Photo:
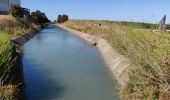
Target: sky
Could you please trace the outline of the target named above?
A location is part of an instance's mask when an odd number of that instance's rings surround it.
[[[170,0],[21,0],[21,2],[22,6],[30,9],[31,11],[40,10],[45,13],[49,18],[51,20],[55,20],[59,14],[68,14],[70,19],[77,19],[104,20],[123,21],[134,21],[141,22],[154,23],[158,23],[165,14],[167,15],[167,23],[170,23]]]

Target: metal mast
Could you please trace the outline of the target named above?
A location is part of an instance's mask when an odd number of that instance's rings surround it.
[[[8,10],[10,10],[10,0],[8,0]]]

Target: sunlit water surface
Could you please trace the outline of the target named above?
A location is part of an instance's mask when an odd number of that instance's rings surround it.
[[[37,35],[27,43],[25,44],[24,48],[24,52],[23,59],[25,79],[26,89],[26,93],[28,100],[119,100],[117,93],[116,87],[116,83],[113,79],[112,75],[109,72],[98,50],[94,47],[82,41],[71,33],[58,27],[54,25],[49,25],[44,29]]]

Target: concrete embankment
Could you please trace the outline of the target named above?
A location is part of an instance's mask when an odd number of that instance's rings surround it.
[[[38,28],[35,32],[31,33],[27,33],[23,35],[15,37],[11,39],[13,45],[13,49],[12,56],[15,60],[16,59],[14,67],[13,65],[9,70],[8,68],[8,73],[5,74],[8,74],[8,79],[6,80],[9,80],[11,84],[17,85],[16,93],[14,95],[14,99],[17,100],[25,100],[24,84],[24,75],[23,71],[22,56],[22,46],[33,37],[39,32],[37,31],[39,31],[43,28]]]
[[[36,35],[39,30],[40,32],[41,28],[40,28],[36,30],[37,32],[29,33],[27,33],[23,35],[12,38],[12,42],[13,42],[15,46],[15,44],[21,46],[22,46],[34,36]]]
[[[57,25],[60,27],[66,30],[71,32],[75,35],[86,41],[91,44],[96,46],[100,52],[104,59],[107,65],[115,77],[119,84],[120,85],[122,86],[126,84],[128,80],[128,76],[129,70],[131,67],[132,66],[128,59],[124,56],[120,54],[113,48],[112,47],[108,42],[108,41],[102,38],[96,36],[81,32],[71,29],[61,25]]]

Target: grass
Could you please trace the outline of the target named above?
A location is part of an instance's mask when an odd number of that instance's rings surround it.
[[[10,39],[8,35],[4,33],[0,33],[0,63],[1,67],[0,65],[1,69],[4,67],[10,66],[7,64],[11,64],[11,56],[10,58],[11,54],[12,46],[10,42]]]
[[[34,31],[34,28],[40,27],[38,26],[30,20],[25,18],[15,18],[10,15],[0,15],[0,30],[1,32],[5,32],[14,37],[15,36],[21,35],[27,33]]]
[[[20,18],[16,17],[12,17],[11,15],[0,15],[0,100],[14,100],[16,94],[17,95],[16,91],[20,91],[17,87],[15,83],[11,83],[7,81],[11,79],[8,78],[13,77],[8,75],[10,70],[16,63],[16,61],[14,57],[12,57],[12,49],[11,38],[18,36],[23,35],[27,33],[31,33],[36,31],[42,26],[36,22],[33,18],[29,17]]]
[[[15,90],[15,86],[11,85],[3,86],[1,84],[0,89],[0,99],[3,100],[14,100],[13,97],[14,92]]]
[[[34,23],[31,19],[32,18],[15,18],[9,15],[0,15],[0,99],[3,100],[14,100],[14,96],[17,90],[16,84],[10,83],[11,82],[6,83],[7,79],[8,79],[11,77],[7,75],[12,66],[17,62],[14,61],[16,61],[14,57],[12,57],[12,45],[10,39],[13,37],[22,35],[26,33],[30,33],[35,31],[38,27],[40,27],[39,25]]]
[[[129,73],[129,81],[126,86],[122,87],[121,87],[120,91],[122,99],[125,100],[132,100],[136,99],[141,100],[169,100],[170,92],[170,34],[168,33],[158,33],[160,32],[153,33],[152,30],[153,29],[157,28],[157,25],[153,24],[136,23],[105,21],[90,21],[72,20],[62,24],[65,26],[73,29],[91,34],[107,39],[113,47],[117,49],[118,52],[128,57],[131,61],[136,67]]]
[[[0,33],[0,70],[1,68],[0,73],[1,76],[0,81],[0,99],[3,100],[13,100],[13,95],[15,90],[15,86],[11,84],[7,84],[7,85],[3,82],[5,81],[4,78],[5,73],[3,72],[5,72],[9,69],[14,65],[15,60],[11,58],[12,48],[12,44],[10,43],[10,39],[8,35],[5,33]]]

